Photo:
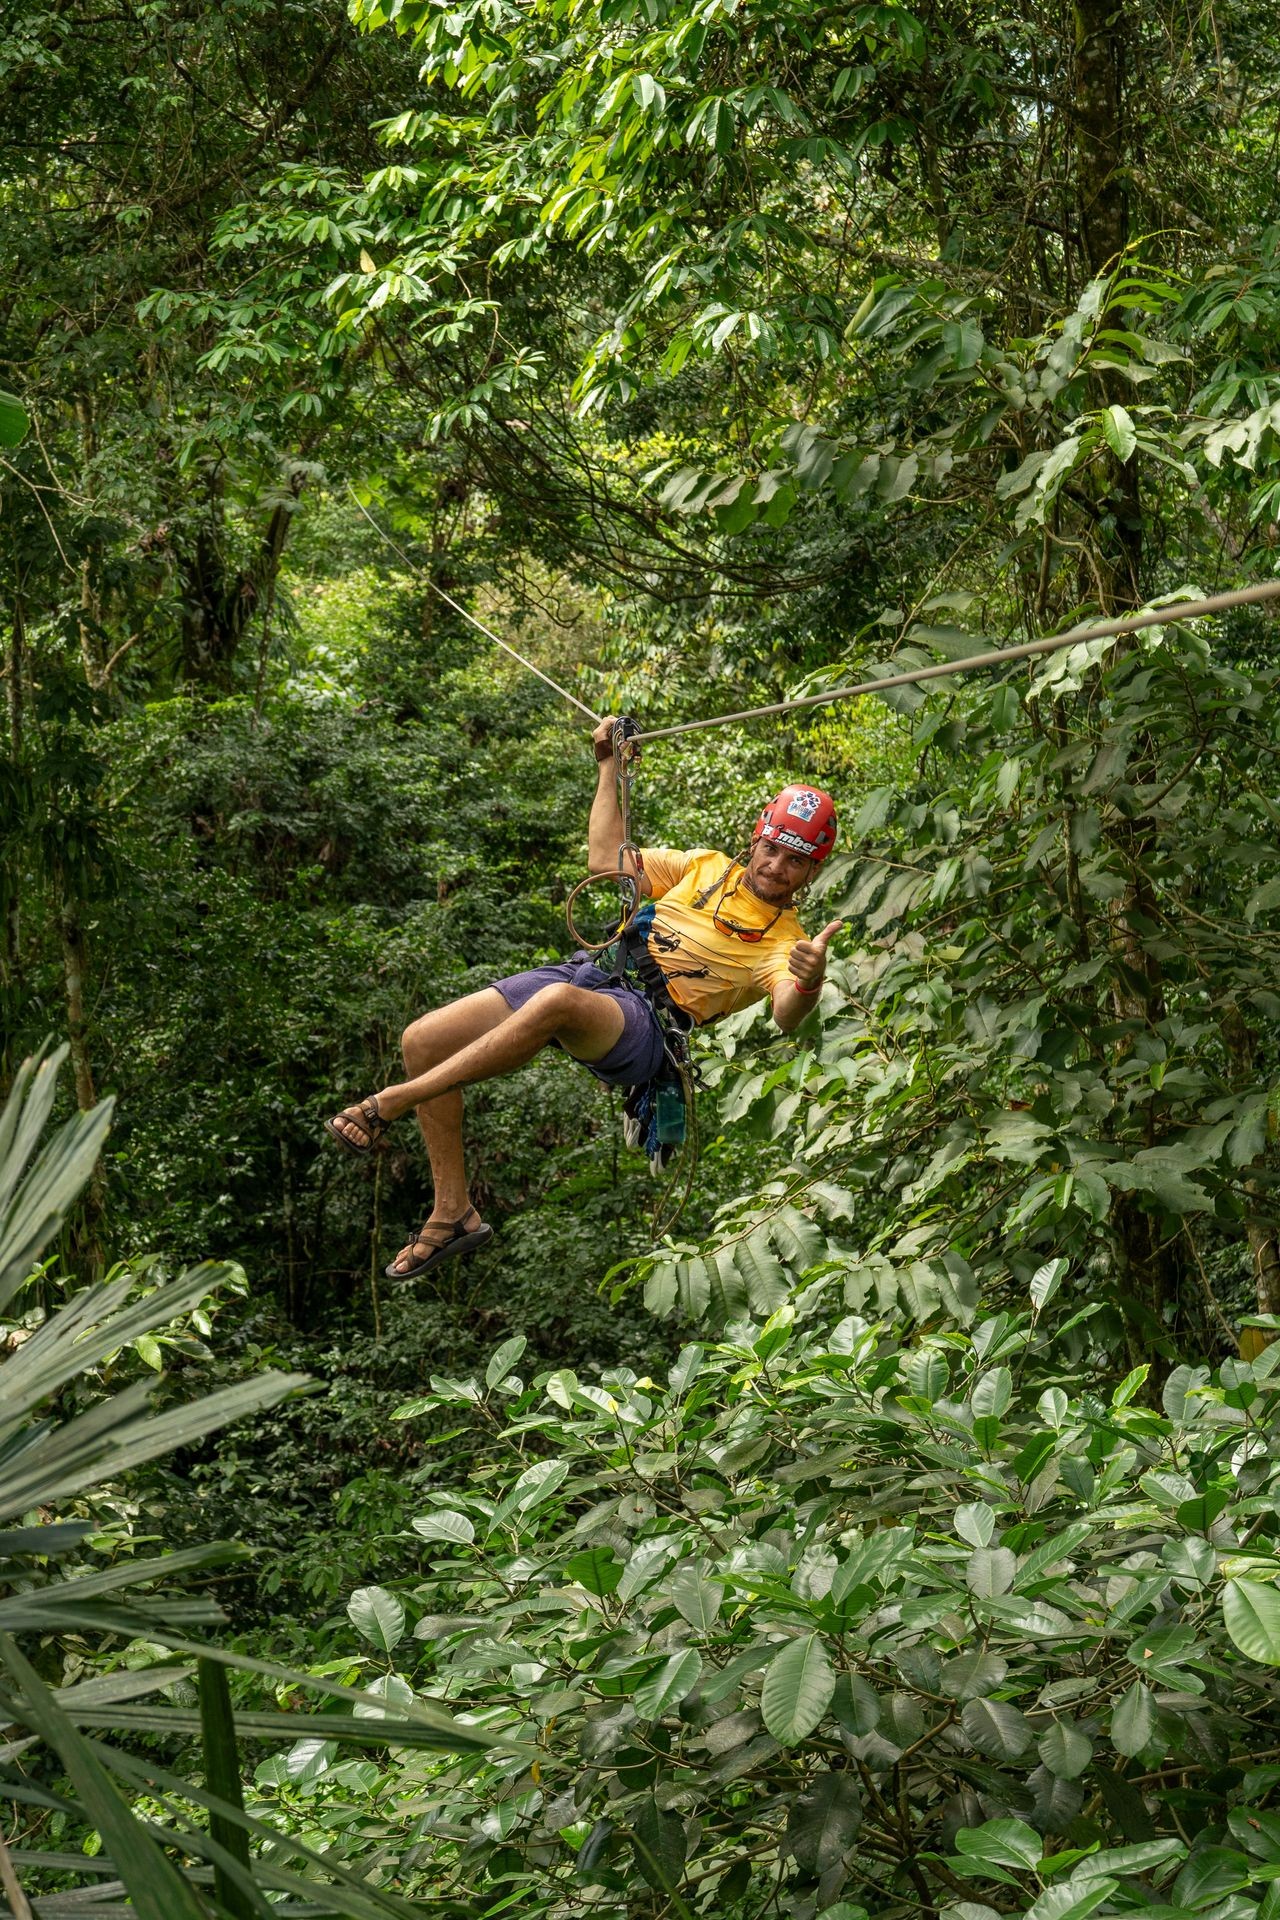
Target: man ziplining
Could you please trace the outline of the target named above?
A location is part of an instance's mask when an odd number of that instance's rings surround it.
[[[407,1080],[380,1090],[325,1122],[326,1129],[348,1152],[370,1154],[393,1121],[414,1109],[435,1182],[433,1209],[417,1235],[384,1271],[389,1278],[408,1280],[485,1244],[494,1234],[471,1203],[465,1169],[462,1131],[463,1087],[514,1072],[554,1042],[607,1085],[642,1090],[663,1076],[668,1050],[660,1015],[686,1032],[765,997],[782,1032],[791,1032],[813,1004],[825,975],[827,945],[843,922],[834,919],[812,940],[805,937],[793,904],[835,844],[836,812],[830,797],[816,788],[788,785],[758,816],[748,854],[731,859],[713,849],[642,848],[618,857],[627,843],[615,776],[615,720],[604,719],[592,735],[600,773],[589,821],[589,861],[592,874],[629,876],[655,905],[644,911],[645,935],[629,938],[640,979],[606,971],[586,953],[508,977],[413,1021],[401,1038]]]

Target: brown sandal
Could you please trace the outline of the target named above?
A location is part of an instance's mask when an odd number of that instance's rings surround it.
[[[414,1261],[407,1267],[399,1267],[393,1262],[384,1269],[385,1277],[395,1281],[405,1281],[418,1277],[444,1261],[475,1251],[494,1237],[494,1229],[483,1221],[474,1207],[470,1207],[462,1219],[454,1222],[425,1223],[419,1234],[404,1251],[411,1253],[416,1246],[426,1246],[429,1250],[424,1258]],[[428,1231],[449,1229],[449,1237],[441,1242],[433,1242],[424,1238]],[[473,1227],[466,1224],[472,1220],[476,1221]]]
[[[324,1128],[344,1149],[358,1156],[367,1156],[376,1150],[379,1142],[392,1123],[380,1113],[375,1096],[371,1096],[339,1114],[324,1121]],[[337,1119],[345,1119],[359,1127],[366,1137],[363,1144],[337,1126]]]

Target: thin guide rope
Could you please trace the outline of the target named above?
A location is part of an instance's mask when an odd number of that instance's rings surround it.
[[[640,732],[632,737],[639,742],[649,742],[705,729],[837,702],[988,667],[997,667],[1048,653],[1092,639],[1114,637],[1155,625],[1164,625],[1212,615],[1235,606],[1258,603],[1280,595],[1280,579],[1252,587],[1103,622],[1082,624],[1063,633],[1011,647],[992,650],[956,661],[944,662],[813,695],[799,697],[773,704]]]
[[[420,575],[430,589],[463,618],[596,724],[604,719],[558,683],[471,613],[433,580],[426,570],[415,565],[386,531],[379,524],[360,500],[349,481],[348,489],[357,506],[369,523],[409,570],[411,574]]]

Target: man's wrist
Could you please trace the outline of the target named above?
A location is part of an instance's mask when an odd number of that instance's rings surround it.
[[[614,751],[612,740],[593,742],[595,758],[602,765],[607,761],[611,761],[614,757]]]
[[[797,979],[793,980],[795,991],[799,994],[806,997],[812,997],[820,992],[825,980],[825,973],[812,986],[805,986]]]

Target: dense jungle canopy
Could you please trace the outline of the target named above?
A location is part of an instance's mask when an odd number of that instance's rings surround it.
[[[1280,711],[1275,600],[961,678],[654,743],[638,765],[633,804],[645,844],[738,850],[764,797],[795,777],[836,795],[841,837],[805,908],[806,925],[844,918],[820,999],[790,1037],[749,1008],[699,1036],[701,1156],[678,1219],[618,1134],[617,1101],[557,1053],[467,1096],[467,1152],[494,1245],[407,1288],[382,1272],[431,1199],[411,1126],[366,1164],[333,1150],[323,1116],[395,1076],[405,1022],[497,977],[568,953],[564,897],[585,870],[591,724],[455,610],[480,618],[595,711],[662,728],[1277,577],[1280,540],[1280,22],[1256,0],[1170,1],[472,0],[105,0],[0,11],[0,1092],[0,1913],[174,1920],[313,1915],[624,1920],[1280,1920]]]

